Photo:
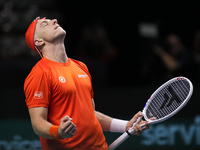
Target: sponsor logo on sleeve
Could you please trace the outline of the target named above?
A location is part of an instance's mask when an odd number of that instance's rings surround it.
[[[41,91],[35,91],[34,96],[35,99],[42,99],[43,97],[43,92]]]

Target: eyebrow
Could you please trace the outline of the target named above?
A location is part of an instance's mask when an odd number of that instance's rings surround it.
[[[46,20],[42,20],[41,24],[40,22],[40,26],[41,28],[42,24],[47,23],[49,22]]]

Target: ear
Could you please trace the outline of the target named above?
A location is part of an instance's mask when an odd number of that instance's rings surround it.
[[[34,44],[38,47],[40,47],[44,45],[44,41],[41,39],[36,39],[35,41],[34,39]]]

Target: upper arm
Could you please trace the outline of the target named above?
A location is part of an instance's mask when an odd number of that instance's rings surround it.
[[[48,109],[44,107],[34,107],[29,109],[29,113],[31,118],[31,122],[33,119],[33,121],[38,119],[39,118],[46,120],[47,120],[47,117]]]
[[[47,108],[43,107],[33,107],[35,108],[30,108],[29,111],[30,116],[32,125],[35,132],[36,131],[37,131],[38,122],[39,123],[42,121],[47,121],[47,115],[48,111]]]
[[[48,138],[50,138],[49,133],[49,129],[52,125],[51,123],[47,121],[48,109],[49,108],[41,107],[33,107],[35,108],[30,108],[29,111],[30,116],[32,125],[35,132],[37,134],[40,136]]]
[[[24,83],[24,93],[26,97],[26,101],[25,99],[26,104],[29,109],[31,108],[44,107],[48,108],[50,101],[51,92],[50,85],[50,78],[47,72],[42,69],[41,69],[37,66],[35,67],[34,67],[26,79]]]

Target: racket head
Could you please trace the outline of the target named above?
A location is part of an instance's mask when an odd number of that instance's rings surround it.
[[[190,99],[192,95],[193,91],[193,86],[191,81],[185,77],[177,77],[168,81],[159,87],[151,96],[148,100],[143,110],[143,113],[145,120],[149,122],[149,124],[153,124],[164,121],[165,120],[173,116],[174,115],[184,107]],[[156,118],[155,120],[151,120],[149,119],[153,117],[157,117]]]

